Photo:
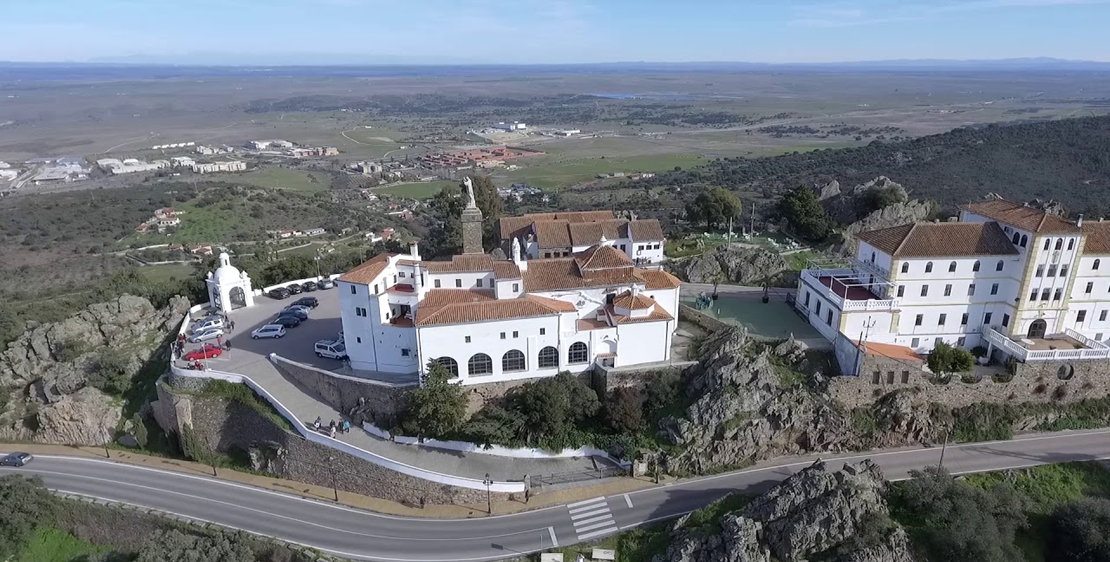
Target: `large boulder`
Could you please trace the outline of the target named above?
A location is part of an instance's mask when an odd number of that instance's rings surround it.
[[[33,425],[37,427],[29,437],[36,441],[57,444],[103,445],[112,442],[121,412],[121,407],[109,396],[91,387],[86,387],[56,402],[41,406],[34,417],[35,421]]]
[[[845,232],[852,235],[862,232],[881,229],[911,223],[924,221],[933,213],[935,209],[932,203],[915,199],[891,205],[875,210],[861,219],[850,224],[846,227]]]
[[[695,283],[713,283],[717,282],[759,286],[766,282],[773,282],[790,268],[781,254],[763,249],[719,246],[715,249],[700,255],[669,262],[668,266],[674,274],[684,281]]]

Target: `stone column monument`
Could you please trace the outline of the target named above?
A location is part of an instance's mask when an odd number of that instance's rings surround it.
[[[466,206],[461,215],[462,231],[463,254],[481,254],[485,253],[483,245],[483,216],[476,204],[472,180],[469,176],[462,180],[467,189],[468,201]]]

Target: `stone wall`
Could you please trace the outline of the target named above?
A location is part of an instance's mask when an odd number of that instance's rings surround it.
[[[593,375],[592,386],[600,396],[604,396],[609,392],[618,388],[630,388],[643,389],[650,386],[663,377],[672,376],[680,377],[689,367],[668,367],[649,370],[606,372],[598,368]]]
[[[247,452],[255,464],[282,478],[413,505],[432,504],[480,504],[486,501],[486,491],[445,485],[412,477],[377,465],[320,444],[314,443],[286,430],[248,406],[222,398],[193,395],[159,384],[155,417],[167,431],[179,435],[186,425],[191,427],[199,442],[213,453]],[[492,493],[494,500],[512,499],[509,494]]]
[[[708,331],[712,332],[734,327],[688,305],[679,303],[679,320],[690,322]]]
[[[406,406],[408,395],[414,387],[394,387],[332,376],[318,371],[282,361],[272,363],[275,368],[294,380],[298,385],[321,398],[328,405],[342,413],[351,417],[354,423],[368,421],[379,427],[392,427]]]
[[[916,388],[922,401],[942,403],[955,408],[979,402],[1005,403],[1042,402],[1074,402],[1089,398],[1100,398],[1110,394],[1110,361],[1058,361],[1014,363],[1012,376],[1005,366],[977,367],[972,373],[979,382],[964,382],[961,375],[955,373],[945,384],[937,383],[933,374],[923,369],[924,362],[915,363],[870,355],[865,358],[860,377],[835,377],[830,381],[829,392],[838,401],[851,408],[869,405],[879,397],[897,389]]]

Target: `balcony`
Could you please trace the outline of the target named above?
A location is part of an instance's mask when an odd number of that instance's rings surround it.
[[[901,301],[896,298],[885,298],[892,288],[886,280],[872,279],[871,274],[864,274],[852,268],[839,268],[837,269],[807,269],[802,272],[803,279],[810,288],[831,302],[839,309],[846,312],[863,311],[886,311],[897,310]]]
[[[1100,342],[1091,339],[1071,329],[1066,329],[1064,333],[1048,335],[1041,338],[1010,338],[992,326],[984,330],[988,342],[994,346],[1002,349],[1008,354],[1023,362],[1036,361],[1098,359],[1110,358],[1110,348]]]

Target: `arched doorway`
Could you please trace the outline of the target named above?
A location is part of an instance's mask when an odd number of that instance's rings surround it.
[[[240,308],[246,306],[245,291],[240,287],[234,287],[229,292],[229,297],[231,308]]]
[[[1027,335],[1028,338],[1043,338],[1047,328],[1047,323],[1043,320],[1039,319],[1032,322],[1029,327]]]

